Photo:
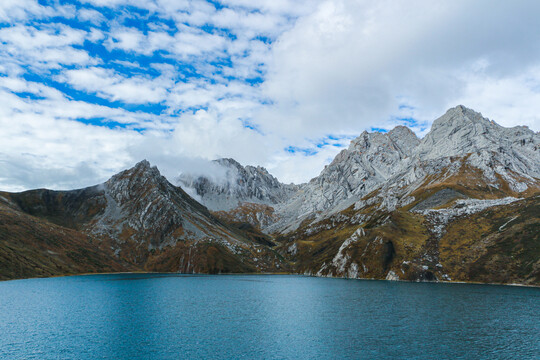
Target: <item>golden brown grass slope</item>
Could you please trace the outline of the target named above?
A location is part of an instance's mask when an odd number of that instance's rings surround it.
[[[540,286],[540,196],[533,196],[507,205],[495,206],[471,215],[464,215],[450,221],[441,237],[432,232],[433,225],[424,215],[408,211],[409,206],[389,212],[367,211],[365,219],[359,222],[352,222],[355,212],[350,208],[336,216],[314,224],[307,223],[295,232],[277,239],[280,251],[289,259],[296,272],[325,276],[383,279],[389,277],[412,281],[450,281],[533,285]]]
[[[77,231],[59,226],[42,219],[21,212],[0,203],[0,280],[10,279],[88,273],[117,272],[135,270],[131,266],[122,263],[111,255],[99,250],[95,240]]]
[[[503,206],[494,207],[473,215],[459,219],[448,226],[446,234],[441,238],[439,246],[440,250],[441,263],[453,280],[478,282],[499,283],[514,283],[540,285],[540,195]]]

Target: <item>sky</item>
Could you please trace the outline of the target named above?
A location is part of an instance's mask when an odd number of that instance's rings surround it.
[[[428,133],[431,123],[449,108],[462,103],[504,126],[525,125],[538,132],[540,126],[540,1],[335,0],[1,0],[0,5],[0,191],[19,191],[35,188],[68,189],[79,188],[103,182],[116,173],[146,158],[171,180],[183,172],[204,173],[210,160],[230,156],[244,165],[263,165],[282,182],[304,183],[316,175],[362,131],[387,131],[397,125],[407,125],[421,137]]]

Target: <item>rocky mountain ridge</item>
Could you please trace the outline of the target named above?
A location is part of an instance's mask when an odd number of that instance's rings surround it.
[[[362,133],[309,183],[298,186],[281,184],[262,167],[243,166],[231,159],[216,160],[225,176],[218,178],[191,175],[185,171],[179,181],[192,189],[203,204],[198,203],[183,189],[170,183],[145,161],[114,176],[104,184],[74,191],[35,190],[17,194],[0,193],[0,224],[12,224],[0,231],[5,239],[0,239],[0,248],[12,255],[11,234],[21,232],[12,219],[17,217],[46,229],[51,223],[51,238],[65,231],[72,231],[84,250],[91,244],[97,252],[80,257],[98,264],[92,267],[93,271],[109,267],[165,271],[214,273],[219,272],[272,272],[283,271],[320,276],[425,281],[465,281],[540,284],[540,135],[524,127],[505,128],[462,106],[456,106],[436,120],[428,134],[421,140],[408,128],[400,126],[386,133]],[[42,249],[36,252],[31,241],[23,243],[41,262],[49,274],[53,271],[46,251],[58,250],[38,241]],[[71,264],[63,269],[78,269]]]
[[[34,190],[21,193],[3,193],[4,205],[16,212],[46,220],[57,226],[75,231],[83,237],[87,237],[103,251],[115,257],[119,262],[129,264],[133,268],[158,271],[205,272],[243,272],[274,271],[280,267],[280,256],[274,253],[263,243],[259,243],[257,238],[223,222],[214,216],[202,205],[194,200],[180,188],[173,185],[146,161],[141,161],[132,168],[117,174],[103,184],[80,190],[66,191]]]
[[[464,281],[536,283],[540,282],[540,176],[540,135],[524,127],[504,128],[463,106],[457,106],[435,121],[432,130],[415,146],[410,140],[409,155],[399,158],[396,149],[382,145],[390,143],[380,135],[362,135],[337,157],[333,163],[303,189],[308,196],[294,198],[276,210],[277,215],[288,214],[265,230],[277,233],[282,242],[282,251],[288,254],[299,272],[312,275],[363,278],[383,278],[393,280]],[[336,204],[334,191],[325,194],[321,185],[330,182],[327,188],[360,180],[366,187],[341,187],[341,197]],[[311,193],[322,202],[318,210],[304,213],[305,207],[314,204]],[[349,170],[358,164],[362,167],[355,172]],[[359,142],[365,145],[356,150]]]
[[[318,177],[314,178],[296,195],[275,210],[282,220],[270,226],[267,231],[285,233],[297,228],[301,222],[315,214],[318,220],[342,210],[356,202],[358,207],[362,206],[362,198],[378,189],[376,196],[383,205],[390,209],[406,205],[414,200],[410,195],[424,184],[428,177],[436,177],[429,180],[433,183],[461,175],[466,167],[477,174],[469,177],[483,187],[488,186],[499,192],[508,187],[505,195],[515,195],[531,189],[535,191],[539,189],[538,180],[540,176],[540,135],[525,127],[505,128],[485,118],[481,114],[460,105],[449,110],[434,122],[431,131],[420,141],[408,128],[400,126],[387,133],[363,133],[351,142],[349,148],[340,152]]]
[[[203,204],[216,211],[228,211],[240,218],[261,218],[263,213],[251,212],[244,214],[241,210],[249,207],[241,204],[260,203],[271,206],[274,210],[272,219],[265,218],[264,225],[254,220],[252,225],[260,226],[268,233],[285,233],[295,230],[304,221],[309,218],[321,220],[354,204],[358,207],[362,205],[363,198],[374,191],[382,206],[392,209],[405,205],[414,200],[410,195],[423,186],[427,177],[435,177],[430,182],[458,181],[451,179],[466,174],[472,184],[475,180],[482,187],[490,187],[495,197],[520,194],[531,188],[533,193],[538,187],[537,180],[540,176],[539,135],[526,127],[505,128],[486,118],[479,113],[460,105],[449,110],[434,122],[431,130],[423,139],[419,139],[411,130],[404,126],[399,126],[386,133],[364,131],[360,136],[353,140],[348,148],[341,151],[321,173],[306,184],[297,186],[281,184],[263,168],[243,167],[232,159],[223,159],[215,161],[231,169],[229,180],[222,185],[207,177],[193,177],[186,173],[181,179],[182,186],[195,188]],[[488,196],[484,188],[476,195]],[[262,170],[262,176],[257,177],[255,169]]]
[[[260,226],[264,232],[275,236],[279,251],[292,262],[294,268],[301,273],[322,276],[448,281],[452,280],[473,281],[491,276],[470,270],[480,258],[489,259],[483,271],[495,271],[496,258],[507,256],[492,250],[499,247],[515,249],[513,264],[526,257],[525,252],[534,253],[525,270],[506,269],[509,279],[513,275],[513,281],[521,277],[530,283],[540,281],[540,246],[534,245],[538,241],[538,216],[534,214],[539,200],[540,184],[540,135],[525,127],[504,128],[463,105],[449,110],[434,122],[431,130],[422,140],[406,127],[398,127],[387,133],[363,133],[335,158],[322,172],[285,201],[272,205],[272,217]],[[483,241],[482,246],[475,243],[478,258],[466,256],[467,248],[456,249],[447,244],[454,228],[461,228],[462,236]],[[219,215],[225,218],[250,219],[238,208]],[[471,217],[484,219],[479,227],[462,228]],[[519,223],[507,216],[511,208],[523,214]],[[483,214],[496,214],[503,222],[499,224],[487,219]],[[448,257],[463,259],[461,264],[453,263],[453,268],[448,268]],[[511,243],[506,234],[518,234]],[[517,224],[512,228],[501,227],[504,223]]]

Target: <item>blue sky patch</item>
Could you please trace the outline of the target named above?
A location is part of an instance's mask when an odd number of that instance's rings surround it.
[[[284,149],[287,153],[296,154],[298,153],[307,156],[312,156],[317,154],[318,152],[318,150],[311,148],[304,148],[293,146],[289,146]]]

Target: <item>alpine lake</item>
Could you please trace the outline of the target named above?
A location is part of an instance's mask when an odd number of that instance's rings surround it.
[[[18,280],[0,282],[0,359],[462,359],[538,359],[540,355],[540,288],[467,284],[427,283],[334,279],[287,275],[191,275],[169,274],[113,274]]]

